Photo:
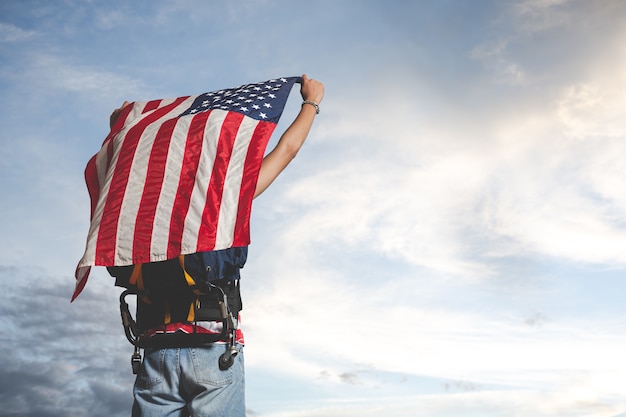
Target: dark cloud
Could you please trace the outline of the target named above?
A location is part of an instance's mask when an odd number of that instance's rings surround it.
[[[346,372],[338,375],[340,380],[345,383],[354,385],[361,384],[361,381],[359,375],[355,372]]]
[[[539,312],[537,312],[532,315],[524,320],[524,324],[531,327],[540,327],[545,324],[548,320],[547,316]]]
[[[132,405],[132,389],[133,377],[129,363],[132,347],[125,340],[120,322],[116,294],[113,288],[105,293],[97,294],[95,290],[103,285],[94,285],[92,289],[88,287],[83,295],[73,304],[68,303],[73,283],[71,277],[57,278],[46,276],[45,272],[30,272],[14,267],[0,267],[0,282],[2,286],[0,293],[0,323],[4,330],[0,346],[5,353],[0,359],[0,402],[3,416],[73,417],[92,416],[128,416]]]
[[[484,389],[483,385],[470,381],[455,381],[451,382],[447,382],[443,384],[443,386],[446,392],[469,392],[480,391]]]

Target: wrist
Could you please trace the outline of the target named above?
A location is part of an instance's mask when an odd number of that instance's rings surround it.
[[[320,110],[319,105],[317,102],[310,100],[305,100],[302,102],[302,106],[307,105],[309,105],[315,108],[316,114],[319,114]]]

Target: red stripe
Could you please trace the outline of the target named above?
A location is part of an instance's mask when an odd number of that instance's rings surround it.
[[[179,332],[183,332],[187,334],[199,333],[204,334],[218,334],[222,332],[212,331],[203,327],[199,325],[195,325],[190,323],[172,323],[167,325],[152,329],[147,332],[147,336],[151,337],[157,334],[167,334]],[[235,342],[244,345],[244,336],[241,328],[236,329]],[[226,342],[229,340],[222,340],[221,342]]]
[[[206,204],[204,209],[200,226],[198,233],[198,240],[197,251],[204,251],[213,249],[215,245],[221,202],[224,189],[226,175],[232,154],[236,137],[244,115],[236,112],[229,112],[226,116],[222,125],[217,145],[215,161],[212,172],[206,198]]]
[[[171,259],[181,254],[183,232],[185,219],[188,212],[197,170],[198,169],[203,142],[205,126],[211,111],[207,111],[198,114],[192,118],[188,131],[184,155],[183,157],[178,187],[173,206],[168,239],[167,258]]]
[[[242,182],[242,186],[240,190],[238,210],[234,232],[233,247],[250,245],[250,232],[249,228],[250,224],[251,208],[264,153],[268,142],[276,126],[275,123],[261,121],[257,124],[247,151]]]
[[[100,193],[100,185],[98,179],[97,169],[96,165],[97,153],[89,161],[86,167],[85,172],[85,179],[91,203],[91,214],[90,219],[92,219],[96,208]]]
[[[92,219],[100,196],[100,185],[96,160],[101,151],[90,159],[85,170],[85,179],[91,203],[91,215],[90,219]],[[102,148],[106,143],[107,149],[107,167],[110,166],[113,150],[113,143],[112,139],[122,128],[133,106],[134,105],[128,105],[122,109],[112,129],[103,142]]]
[[[121,147],[106,201],[97,238],[95,262],[96,265],[114,265],[117,232],[117,226],[133,160],[140,138],[147,127],[169,113],[173,109],[188,97],[181,97],[169,105],[163,107],[148,115],[129,130],[124,139]]]
[[[161,104],[162,100],[153,100],[148,102],[147,102],[142,112],[142,114],[155,109]]]
[[[73,294],[70,302],[73,302],[83,290],[88,280],[89,275],[91,267],[87,267],[79,268],[77,267],[75,273],[76,281],[77,279],[75,290]]]
[[[171,119],[163,123],[157,134],[150,154],[147,173],[136,221],[133,242],[133,263],[142,263],[149,262],[152,235],[154,220],[165,174],[165,170],[171,138],[177,119]]]
[[[114,124],[111,129],[111,131],[105,140],[104,143],[109,140],[113,138],[122,128],[126,122],[126,120],[131,111],[136,104],[132,103],[124,107],[120,112]]]

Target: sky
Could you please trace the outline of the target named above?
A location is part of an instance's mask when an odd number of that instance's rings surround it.
[[[0,15],[0,324],[4,330],[0,342],[0,407],[2,416],[129,416],[132,399],[131,345],[126,341],[119,317],[119,293],[104,268],[95,268],[83,294],[70,305],[76,264],[82,255],[89,224],[89,201],[82,170],[108,133],[108,115],[125,100],[142,101],[200,93],[285,76],[306,74],[325,83],[326,94],[309,138],[295,160],[252,207],[252,243],[242,282],[248,417],[487,417],[626,417],[626,303],[626,193],[626,3],[620,0],[527,0],[313,1],[262,0],[238,1],[1,0]],[[270,150],[296,114],[302,102],[295,88],[270,144]]]

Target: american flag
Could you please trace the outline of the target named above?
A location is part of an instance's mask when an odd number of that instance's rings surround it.
[[[301,81],[299,77],[283,78],[192,96],[132,103],[124,107],[98,153],[88,162],[85,172],[86,181],[91,200],[91,222],[84,255],[76,270],[76,287],[72,300],[76,298],[85,286],[91,266],[120,266],[160,261],[186,254],[248,245],[250,241],[249,224],[252,201],[261,164],[268,141],[279,120],[293,84]]]

